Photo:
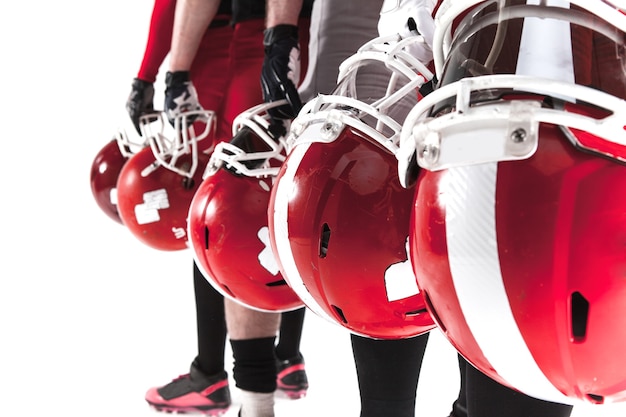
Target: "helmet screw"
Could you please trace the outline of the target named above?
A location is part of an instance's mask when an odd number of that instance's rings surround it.
[[[526,130],[522,128],[519,128],[514,130],[511,134],[511,140],[515,143],[519,143],[523,142],[526,138],[527,134]]]
[[[331,141],[337,138],[343,127],[341,123],[335,120],[326,120],[321,129],[321,133],[323,138],[327,141]]]
[[[433,144],[424,144],[421,150],[420,155],[421,159],[431,164],[436,163],[439,157],[439,149],[437,145]]]

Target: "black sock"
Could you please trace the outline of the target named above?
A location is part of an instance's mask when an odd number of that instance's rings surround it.
[[[281,315],[281,322],[278,342],[275,351],[277,358],[283,360],[294,358],[300,354],[300,347],[302,331],[306,308],[302,308],[287,312],[283,312]]]
[[[407,339],[393,340],[375,340],[351,334],[351,339],[358,380],[361,399],[361,417],[378,417],[382,415],[393,417],[414,417],[417,385],[422,362],[428,338],[428,333],[421,336]]]
[[[274,351],[274,347],[275,337],[268,337],[243,340],[230,340],[234,359],[233,376],[237,387],[243,390],[262,393],[268,393],[276,390],[276,367]]]
[[[570,417],[572,406],[545,401],[528,396],[498,383],[475,368],[467,362],[466,369],[466,395],[468,415],[479,417],[500,417],[505,415],[509,417]]]
[[[196,309],[197,335],[198,350],[197,363],[198,367],[207,375],[213,375],[224,370],[224,361],[226,337],[227,333],[226,329],[223,297],[205,278],[194,261],[193,268],[194,286]]]
[[[460,384],[459,393],[457,398],[454,402],[452,406],[452,411],[449,417],[468,417],[467,405],[466,392],[466,367],[470,366],[460,354],[457,354],[459,370],[460,378]]]

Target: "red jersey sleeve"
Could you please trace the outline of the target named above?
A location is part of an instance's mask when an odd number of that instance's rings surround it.
[[[150,23],[148,38],[141,65],[136,77],[149,82],[155,82],[159,69],[170,50],[171,44],[176,2],[176,0],[155,0]]]

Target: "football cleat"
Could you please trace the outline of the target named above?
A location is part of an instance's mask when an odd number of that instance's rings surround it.
[[[207,375],[202,372],[194,361],[191,366],[188,374],[182,375],[162,387],[154,387],[148,390],[145,398],[149,405],[158,411],[170,413],[201,413],[212,417],[223,415],[231,405],[231,399],[227,373],[223,371],[215,375]]]

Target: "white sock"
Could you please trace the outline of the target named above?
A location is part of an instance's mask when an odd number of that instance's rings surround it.
[[[274,417],[274,393],[261,393],[241,390],[242,407],[240,413],[240,417]]]

